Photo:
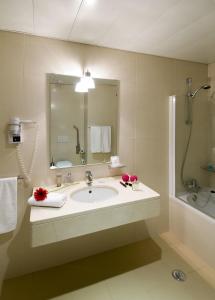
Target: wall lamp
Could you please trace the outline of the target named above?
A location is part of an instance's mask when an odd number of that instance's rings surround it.
[[[95,88],[95,84],[94,80],[91,76],[91,74],[88,69],[77,83],[75,87],[75,92],[83,93],[87,93],[88,91],[88,89],[93,89]]]

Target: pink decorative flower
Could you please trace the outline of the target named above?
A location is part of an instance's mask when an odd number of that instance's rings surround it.
[[[138,179],[139,178],[135,175],[131,175],[130,177],[130,181],[133,182],[137,181]]]
[[[127,174],[123,174],[122,177],[121,177],[124,182],[128,182],[129,180],[129,175]]]

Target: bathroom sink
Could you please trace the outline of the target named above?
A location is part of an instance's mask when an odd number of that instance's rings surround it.
[[[91,187],[86,184],[86,181],[78,182],[74,182],[74,184],[65,185],[65,188],[55,192],[61,194],[65,194],[67,199],[63,207],[54,209],[53,208],[32,206],[30,220],[32,227],[32,246],[36,247],[73,238],[76,238],[97,232],[125,225],[133,222],[137,222],[158,216],[160,212],[160,198],[159,194],[155,192],[140,182],[140,189],[137,193],[130,188],[121,187],[119,181],[119,177],[107,177],[94,180]]]
[[[107,186],[93,186],[89,187],[86,187],[79,190],[71,194],[71,196],[72,200],[80,202],[87,202],[92,203],[104,201],[114,197],[118,195],[118,191],[115,189],[111,187]]]

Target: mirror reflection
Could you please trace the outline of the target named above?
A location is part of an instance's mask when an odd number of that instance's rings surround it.
[[[95,89],[89,89],[87,93],[79,93],[75,91],[76,84],[81,79],[78,77],[55,74],[48,74],[48,78],[50,101],[50,164],[51,168],[65,168],[79,165],[105,163],[110,161],[110,156],[117,155],[118,109],[118,99],[119,81],[115,80],[99,79],[94,79],[95,83]]]

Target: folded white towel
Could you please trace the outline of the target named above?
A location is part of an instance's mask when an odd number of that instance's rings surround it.
[[[55,207],[61,207],[65,204],[66,200],[66,195],[64,194],[56,193],[52,192],[48,194],[46,199],[41,201],[39,201],[35,200],[34,196],[32,196],[28,199],[28,203],[31,205],[36,206]]]
[[[90,140],[91,152],[94,153],[98,153],[102,152],[102,148],[101,135],[101,126],[91,126],[90,129]]]
[[[15,177],[13,178],[1,178],[0,181],[0,234],[5,233],[12,231],[16,228],[17,222],[17,178]]]
[[[111,126],[102,126],[101,129],[101,135],[102,151],[100,152],[107,153],[111,152]]]

